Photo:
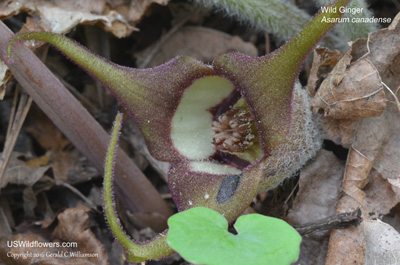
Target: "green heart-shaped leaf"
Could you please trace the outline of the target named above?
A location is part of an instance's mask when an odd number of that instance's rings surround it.
[[[216,211],[202,207],[196,207],[174,215],[168,219],[169,229],[167,237],[168,244],[185,259],[190,262],[198,264],[216,265],[249,264],[272,264],[277,265],[290,264],[298,259],[300,248],[301,236],[288,224],[282,220],[257,214],[251,214],[242,216],[238,218],[234,226],[238,234],[235,235],[228,232],[228,223],[226,219]]]

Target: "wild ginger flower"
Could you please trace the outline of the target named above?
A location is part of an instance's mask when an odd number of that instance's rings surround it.
[[[250,203],[258,191],[272,188],[279,184],[285,177],[290,176],[297,170],[313,155],[319,146],[311,120],[307,96],[297,81],[298,74],[303,61],[306,56],[323,36],[334,24],[321,22],[323,17],[340,17],[342,13],[319,13],[298,35],[276,51],[263,57],[254,58],[238,53],[225,54],[216,59],[210,66],[190,57],[178,57],[160,66],[149,69],[136,69],[124,67],[111,63],[93,54],[73,41],[63,36],[46,32],[17,34],[11,41],[6,52],[10,58],[13,45],[17,40],[34,39],[51,43],[85,70],[104,84],[121,103],[140,128],[145,138],[150,153],[158,160],[170,162],[171,166],[168,178],[169,187],[179,211],[198,206],[208,207],[222,213],[229,222],[236,219]],[[138,261],[165,256],[171,251],[161,237],[149,243],[149,253],[134,243],[122,243],[131,255],[131,261]],[[339,7],[347,4],[349,0],[339,0],[333,6]]]

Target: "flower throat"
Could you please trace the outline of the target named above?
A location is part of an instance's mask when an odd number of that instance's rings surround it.
[[[245,110],[237,109],[232,109],[219,116],[217,121],[213,121],[212,131],[214,131],[213,142],[218,150],[227,152],[231,153],[242,152],[254,145],[254,140],[255,136],[252,129],[254,122],[249,112]]]
[[[216,117],[212,124],[212,129],[214,133],[213,139],[213,143],[219,151],[230,153],[241,153],[246,152],[258,143],[258,139],[254,122],[243,98],[241,98],[234,106],[229,108],[227,111]]]

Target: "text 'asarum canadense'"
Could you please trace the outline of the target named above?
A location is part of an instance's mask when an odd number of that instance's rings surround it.
[[[250,204],[257,192],[275,187],[301,167],[313,155],[320,145],[313,126],[306,93],[302,90],[297,78],[303,61],[319,40],[333,27],[334,23],[321,22],[323,18],[338,18],[343,15],[338,12],[318,14],[292,39],[273,53],[256,58],[237,53],[225,54],[215,59],[211,66],[189,57],[178,57],[160,66],[149,69],[135,69],[116,65],[92,53],[75,42],[61,35],[44,32],[16,34],[7,47],[7,57],[11,60],[13,46],[20,40],[40,40],[52,44],[91,75],[102,82],[121,103],[140,128],[145,138],[150,153],[157,159],[171,163],[168,180],[171,193],[179,211],[198,206],[208,207],[221,213],[229,222],[233,222]],[[142,244],[134,243],[122,232],[112,205],[111,183],[112,161],[117,138],[117,132],[113,137],[107,159],[105,185],[105,209],[110,228],[127,252],[131,262],[161,258],[173,252],[164,239],[167,231],[150,241]],[[348,4],[351,0],[340,0],[331,5],[337,9]],[[115,127],[120,128],[120,114]]]

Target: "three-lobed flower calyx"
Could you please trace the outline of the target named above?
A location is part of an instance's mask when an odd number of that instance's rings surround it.
[[[277,185],[291,172],[299,167],[315,150],[306,134],[309,121],[304,92],[296,83],[303,60],[316,44],[335,23],[322,22],[323,18],[338,18],[344,15],[339,12],[317,14],[313,19],[300,33],[278,50],[266,56],[255,58],[237,53],[224,54],[215,60],[211,67],[195,59],[187,57],[178,57],[158,67],[147,69],[136,69],[119,66],[95,55],[68,38],[53,33],[24,33],[16,35],[9,44],[7,54],[11,56],[12,47],[18,40],[33,39],[49,42],[93,76],[102,82],[121,103],[140,128],[145,138],[150,153],[157,159],[171,163],[168,180],[171,193],[179,211],[198,206],[208,207],[221,213],[230,222],[234,221],[249,205],[260,188],[269,189]],[[172,252],[161,235],[155,240],[150,242],[154,247],[148,250],[134,243],[130,252],[132,256],[139,255],[139,260],[162,257]],[[338,0],[332,5],[334,10],[347,5],[350,0]]]

